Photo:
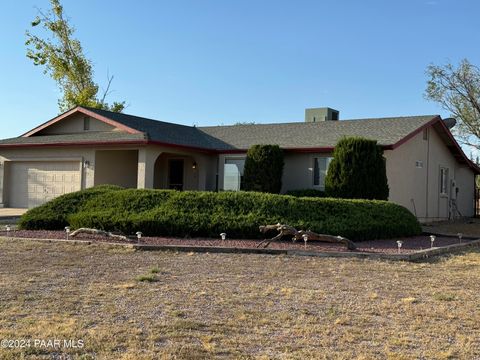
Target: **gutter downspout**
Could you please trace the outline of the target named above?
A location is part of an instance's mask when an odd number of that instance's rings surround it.
[[[428,220],[429,214],[429,201],[428,203],[429,195],[429,152],[430,136],[430,132],[431,128],[427,128],[427,152],[426,171],[427,171],[426,178],[426,192],[425,190],[426,196],[426,211],[425,216],[426,220]]]

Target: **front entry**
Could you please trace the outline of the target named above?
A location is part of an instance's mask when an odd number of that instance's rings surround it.
[[[183,191],[184,183],[184,159],[170,159],[168,162],[168,188],[175,190]]]

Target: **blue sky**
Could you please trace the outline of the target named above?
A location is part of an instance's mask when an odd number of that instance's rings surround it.
[[[77,30],[76,36],[81,42],[88,57],[93,60],[96,80],[102,85],[106,82],[107,72],[115,76],[109,100],[127,100],[128,107],[125,112],[166,121],[198,126],[250,122],[264,123],[302,121],[305,107],[329,106],[340,110],[341,119],[423,114],[449,115],[433,103],[422,98],[426,82],[425,69],[429,63],[443,64],[448,61],[455,63],[465,57],[475,64],[480,64],[479,25],[480,2],[473,0],[431,0],[379,1],[235,0],[116,1],[62,0],[65,10]],[[0,123],[0,138],[17,136],[58,114],[57,100],[60,95],[55,83],[25,57],[25,31],[36,14],[35,6],[46,10],[49,6],[48,0],[3,1],[0,22],[0,105],[2,112]]]

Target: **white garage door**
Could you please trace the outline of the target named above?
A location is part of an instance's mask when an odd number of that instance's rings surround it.
[[[9,166],[8,187],[8,201],[10,207],[21,208],[31,208],[42,204],[58,196],[81,189],[81,181],[80,162],[70,161],[56,161],[44,162],[37,161],[33,162],[11,162]]]

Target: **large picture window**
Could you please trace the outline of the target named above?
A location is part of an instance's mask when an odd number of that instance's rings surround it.
[[[226,158],[224,166],[224,183],[223,190],[238,191],[242,188],[242,184],[243,174],[245,162],[245,158]]]
[[[322,189],[326,188],[325,187],[325,179],[328,169],[328,167],[332,159],[331,157],[316,157],[314,158],[313,159],[313,185]]]

